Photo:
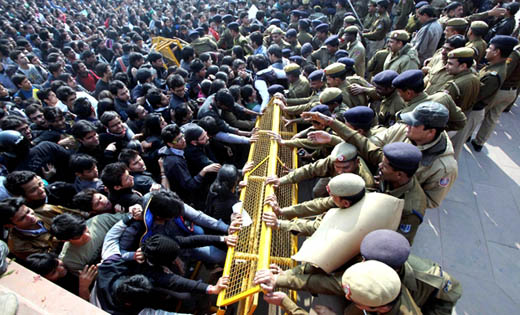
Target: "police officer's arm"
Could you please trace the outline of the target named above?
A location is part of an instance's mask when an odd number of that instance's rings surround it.
[[[322,159],[315,162],[296,169],[288,174],[280,178],[280,185],[286,184],[297,183],[307,179],[310,179],[316,177],[325,177],[331,175],[329,171],[332,167],[332,161],[328,158]]]
[[[311,94],[311,96],[300,98],[288,98],[286,101],[288,106],[289,105],[299,105],[308,103],[311,100],[312,96]]]
[[[377,41],[383,39],[385,39],[384,38],[386,34],[384,32],[385,28],[384,21],[382,18],[380,18],[376,27],[375,30],[371,31],[372,32],[363,33],[363,36],[365,39]]]
[[[297,116],[304,112],[309,110],[314,106],[320,104],[317,102],[315,102],[311,100],[305,104],[287,107],[286,107],[283,114]]]
[[[457,177],[458,173],[457,164],[450,165],[444,164],[444,161],[439,161],[436,163],[441,163],[444,165],[438,171],[427,178],[421,185],[427,197],[427,208],[438,208],[451,188]]]
[[[350,143],[356,146],[361,157],[366,161],[373,166],[377,166],[381,161],[383,157],[382,149],[374,144],[368,139],[338,120],[333,120],[330,126],[336,133],[340,137],[345,141]]]
[[[323,213],[332,208],[336,207],[335,203],[330,196],[328,197],[318,198],[301,203],[288,207],[280,209],[281,215],[287,219],[291,219],[297,217],[304,217],[322,214]]]
[[[305,219],[282,220],[278,221],[280,230],[290,232],[295,235],[302,236],[309,236],[313,234],[317,230],[320,225],[322,220],[322,215],[313,220]]]
[[[302,269],[304,265],[300,265],[279,275],[276,280],[276,288],[288,288],[294,290],[302,290],[307,291],[313,294],[319,294],[336,295],[341,296],[345,294],[342,288],[341,281],[341,276],[330,275],[323,273],[303,273]]]
[[[495,72],[489,72],[480,79],[481,86],[477,100],[474,106],[474,109],[482,109],[488,105],[499,88],[500,88],[501,82],[499,75]]]
[[[443,96],[443,100],[442,104],[448,108],[449,112],[449,117],[448,121],[447,130],[451,131],[456,130],[462,130],[466,124],[467,119],[462,109],[457,106],[453,100],[453,99],[449,94],[445,93]]]

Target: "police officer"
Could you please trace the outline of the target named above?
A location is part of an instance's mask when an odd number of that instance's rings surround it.
[[[300,66],[295,63],[292,63],[284,67],[285,72],[289,83],[289,89],[287,93],[287,98],[307,98],[310,94],[310,86],[308,80],[301,74],[301,70]]]
[[[461,47],[448,52],[446,68],[448,73],[454,77],[446,83],[443,88],[452,98],[456,104],[465,114],[468,121],[471,120],[472,110],[473,106],[476,102],[480,89],[480,81],[477,75],[471,69],[474,59],[474,50],[468,47]],[[455,158],[457,159],[468,136],[468,132],[470,124],[467,124],[463,129],[459,131],[451,138],[454,148]]]
[[[324,41],[324,46],[320,47],[319,50],[314,51],[311,55],[311,60],[320,68],[325,68],[331,63],[335,62],[335,54],[337,50],[338,52],[339,46],[339,40],[337,35],[333,35],[329,37]]]
[[[396,16],[394,22],[394,28],[395,30],[404,29],[406,26],[408,21],[408,17],[413,11],[415,7],[415,3],[414,1],[406,0],[399,0],[399,1],[396,8]]]
[[[358,106],[346,110],[343,114],[343,118],[347,126],[358,132],[362,135],[370,139],[376,134],[386,129],[378,125],[374,125],[375,112],[369,107],[365,106]]]
[[[300,55],[301,53],[301,46],[297,39],[297,31],[294,29],[289,29],[286,33],[285,35],[287,42],[290,46],[289,47],[291,51],[292,55]]]
[[[424,102],[429,101],[434,101],[443,104],[449,111],[449,115],[448,130],[459,130],[463,129],[466,123],[466,118],[461,109],[457,107],[449,95],[443,92],[436,93],[432,95],[429,95],[423,92],[424,88],[423,73],[421,70],[409,70],[402,73],[394,79],[392,83],[402,98],[406,103],[406,107],[402,109],[401,113],[405,113],[413,111],[415,107]]]
[[[205,37],[200,37],[200,33],[198,31],[194,30],[189,33],[189,38],[191,39],[190,46],[192,46],[194,50],[196,55],[199,56],[202,54],[206,52],[213,52],[218,50],[217,42],[213,41],[210,37],[203,36]]]
[[[329,87],[337,87],[342,91],[343,101],[349,108],[356,106],[365,105],[368,103],[366,96],[362,95],[357,95],[355,96],[350,93],[348,88],[350,83],[347,79],[347,74],[355,74],[353,67],[354,61],[350,58],[348,70],[346,64],[337,62],[330,65],[325,69],[325,73],[327,77],[327,83]],[[358,83],[363,84],[362,81],[355,78],[352,83]]]
[[[329,181],[330,177],[334,177],[340,174],[347,173],[359,174],[363,178],[364,182],[363,186],[374,187],[374,181],[371,173],[362,159],[358,159],[356,147],[348,143],[343,142],[335,146],[330,156],[326,158],[296,169],[284,176],[280,178],[276,176],[267,177],[266,184],[273,184],[276,188],[280,185],[293,184],[298,183],[304,180],[318,177],[322,178],[316,184],[313,189],[313,193],[314,197],[322,197],[328,195],[325,188]]]
[[[310,25],[309,20],[307,19],[300,19],[298,22],[298,32],[297,37],[298,41],[302,46],[306,43],[312,43],[312,39],[313,39],[312,35],[308,32]]]
[[[453,155],[452,144],[444,130],[448,124],[449,112],[446,107],[438,103],[429,101],[416,106],[414,111],[399,115],[404,123],[397,123],[383,132],[376,134],[373,142],[364,137],[339,121],[314,113],[303,113],[302,118],[310,120],[316,120],[332,128],[343,140],[353,144],[358,148],[359,153],[369,164],[374,165],[380,162],[383,154],[382,147],[387,144],[395,142],[401,142],[412,143],[420,149],[424,157],[416,173],[417,178],[427,196],[427,208],[437,208],[449,191],[458,174],[458,167]],[[319,133],[312,133],[312,140],[321,143],[328,143],[331,139],[330,135]]]
[[[471,48],[475,51],[475,59],[478,66],[482,60],[485,55],[487,47],[487,44],[483,37],[488,31],[489,28],[485,21],[475,21],[470,24],[467,34],[468,41],[465,46]]]
[[[466,40],[463,35],[453,35],[447,39],[443,45],[434,55],[428,64],[428,67],[423,67],[423,71],[424,73],[426,68],[428,73],[424,80],[426,85],[425,92],[430,95],[442,90],[442,86],[448,81],[454,78],[447,70],[446,66],[448,59],[448,53],[454,49],[464,47]]]
[[[395,88],[392,84],[393,79],[397,78],[398,73],[392,70],[386,70],[377,74],[372,80],[372,82],[378,95],[382,97],[380,108],[377,116],[379,124],[385,127],[389,127],[396,123],[396,113],[405,107],[405,103]]]
[[[354,68],[357,75],[364,78],[365,76],[365,66],[366,52],[365,48],[361,42],[357,39],[359,30],[357,26],[351,25],[346,28],[344,37],[347,44],[345,48],[348,54],[348,57],[353,59],[355,62]]]
[[[343,118],[343,113],[349,108],[343,102],[342,90],[333,87],[331,88],[326,88],[320,95],[319,99],[321,104],[327,105],[332,114],[332,117],[342,120]]]
[[[383,48],[386,36],[391,28],[391,21],[387,11],[390,3],[386,0],[378,0],[377,3],[377,8],[379,16],[375,22],[373,22],[369,29],[363,32],[363,37],[368,41],[367,45],[368,53],[368,58],[371,58],[379,49]]]
[[[346,12],[346,7],[347,1],[345,0],[338,0],[336,3],[336,11],[332,19],[331,26],[331,33],[333,34],[337,34],[340,30],[343,24],[344,17],[347,11]]]
[[[418,168],[422,158],[422,154],[418,148],[412,144],[400,142],[397,142],[388,144],[383,147],[383,159],[379,164],[380,185],[379,191],[404,200],[405,202],[398,231],[412,244],[420,224],[422,223],[426,208],[427,199],[426,195],[414,175]]]
[[[248,41],[245,37],[240,34],[239,29],[239,24],[235,22],[233,22],[228,25],[228,29],[230,30],[231,35],[233,39],[233,46],[241,46],[243,49],[245,54],[250,56],[253,52],[253,50]]]
[[[368,233],[360,244],[360,253],[362,258],[367,261],[378,261],[385,264],[398,272],[402,285],[408,289],[414,302],[424,312],[429,311],[436,314],[450,315],[457,301],[461,296],[461,284],[435,262],[410,254],[410,244],[401,234],[390,230],[382,229]],[[341,271],[330,275],[323,273],[313,273],[305,272],[310,268],[309,264],[304,264],[281,273],[271,274],[269,278],[264,278],[266,272],[259,273],[255,280],[267,284],[273,288],[291,288],[297,290],[305,290],[315,294],[344,295]],[[414,314],[419,314],[421,310],[416,309]]]
[[[474,110],[482,110],[485,106],[485,112],[483,120],[475,139],[471,142],[475,151],[480,152],[484,144],[490,137],[501,114],[508,105],[516,99],[516,87],[502,87],[507,76],[506,61],[513,49],[518,43],[517,39],[511,36],[497,35],[492,39],[486,52],[486,58],[490,64],[483,68],[479,73],[480,81],[482,82],[477,103],[474,107]]]
[[[419,69],[419,61],[418,57],[417,52],[409,43],[410,38],[407,32],[403,30],[396,30],[391,32],[387,45],[389,49],[390,53],[386,58],[384,62],[383,69],[386,70],[393,70],[399,73],[401,73],[407,70],[415,69]]]
[[[314,50],[320,49],[321,46],[323,46],[325,40],[328,38],[329,34],[329,25],[326,23],[322,23],[318,25],[315,27],[316,34],[313,38],[311,43],[313,47]]]

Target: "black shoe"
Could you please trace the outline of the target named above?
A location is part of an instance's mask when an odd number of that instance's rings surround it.
[[[481,152],[481,151],[483,147],[483,146],[476,143],[475,140],[472,140],[471,143],[473,147],[476,152]]]
[[[472,139],[471,136],[469,136],[466,141],[466,143],[469,143],[471,140]]]

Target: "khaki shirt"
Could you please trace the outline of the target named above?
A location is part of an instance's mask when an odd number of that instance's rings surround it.
[[[391,28],[391,21],[389,15],[385,12],[384,14],[379,16],[371,25],[368,33],[364,33],[364,38],[368,40],[377,41],[384,40]]]
[[[443,132],[438,138],[431,143],[421,146],[417,146],[424,156],[415,175],[427,197],[427,208],[434,208],[438,207],[450,189],[457,177],[458,173],[458,164],[454,157],[454,151],[446,132]],[[370,140],[335,119],[330,127],[345,141],[355,145],[358,149],[359,155],[366,161],[368,165],[377,165],[383,160],[383,154],[382,150],[383,146],[389,143],[400,142],[412,143],[407,137],[407,125],[401,123],[397,123],[384,131],[377,134]]]
[[[326,158],[319,160],[315,162],[296,169],[284,176],[280,178],[280,185],[298,183],[305,180],[317,177],[333,177],[338,175],[335,170],[333,160],[330,156]],[[373,177],[371,173],[365,163],[361,158],[358,163],[358,175],[362,177],[365,181],[367,187],[374,187],[374,182]]]
[[[485,55],[485,54],[487,47],[487,42],[482,39],[476,39],[478,40],[473,40],[466,43],[465,47],[467,47],[472,48],[475,52],[475,59],[478,65],[479,64],[480,64]]]
[[[478,77],[470,70],[466,70],[456,75],[444,85],[443,89],[451,96],[457,106],[464,112],[472,109],[477,99],[480,89],[480,81]]]
[[[303,45],[306,43],[312,43],[313,38],[311,34],[307,32],[299,32],[297,35],[298,42],[302,45]]]
[[[381,102],[380,110],[378,114],[378,120],[379,124],[385,127],[389,127],[393,125],[397,120],[396,113],[402,110],[405,106],[405,102],[400,96],[396,89],[392,94],[388,96],[383,98]]]
[[[309,82],[305,76],[301,75],[300,75],[297,81],[289,85],[289,89],[287,93],[287,97],[290,98],[301,98],[308,97],[310,94],[310,86]]]
[[[190,43],[190,46],[192,46],[197,56],[199,56],[204,53],[207,52],[214,52],[218,50],[218,48],[217,43],[208,37],[200,37]]]
[[[492,100],[504,82],[504,81],[507,76],[507,71],[505,61],[501,61],[501,62],[491,65],[486,66],[480,70],[478,75],[480,80],[480,88],[479,93],[476,104],[474,106],[473,110],[480,110],[486,107]]]
[[[350,58],[354,59],[355,63],[354,68],[356,72],[357,75],[364,78],[365,74],[365,68],[366,50],[362,43],[358,40],[356,38],[356,40],[347,44],[346,50],[348,54],[349,58]]]
[[[434,101],[439,103],[445,106],[449,111],[449,118],[447,128],[448,131],[459,130],[463,129],[466,123],[466,117],[462,110],[458,107],[456,105],[450,95],[444,92],[439,92],[431,95],[421,92],[413,99],[409,101],[406,107],[402,109],[400,113],[404,113],[413,111],[418,105],[424,102],[430,101]]]
[[[329,54],[328,50],[326,46],[322,46],[319,50],[314,51],[310,56],[312,61],[313,62],[319,67],[317,68],[325,69],[329,64],[334,63],[335,59],[334,55]]]
[[[388,54],[384,62],[383,69],[386,70],[393,70],[399,73],[401,73],[407,70],[418,69],[419,67],[419,61],[418,57],[417,52],[408,42],[396,54]]]

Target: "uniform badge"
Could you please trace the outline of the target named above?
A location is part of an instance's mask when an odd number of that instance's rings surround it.
[[[411,230],[411,224],[400,224],[399,229],[404,233],[409,233]]]
[[[446,284],[443,289],[444,292],[448,292],[450,290],[452,282],[449,280],[447,280]]]
[[[339,155],[336,159],[337,161],[342,162],[346,159],[345,158],[343,155]]]
[[[439,182],[439,185],[443,187],[449,186],[448,185],[450,181],[449,177],[443,177],[445,178],[441,178]]]

